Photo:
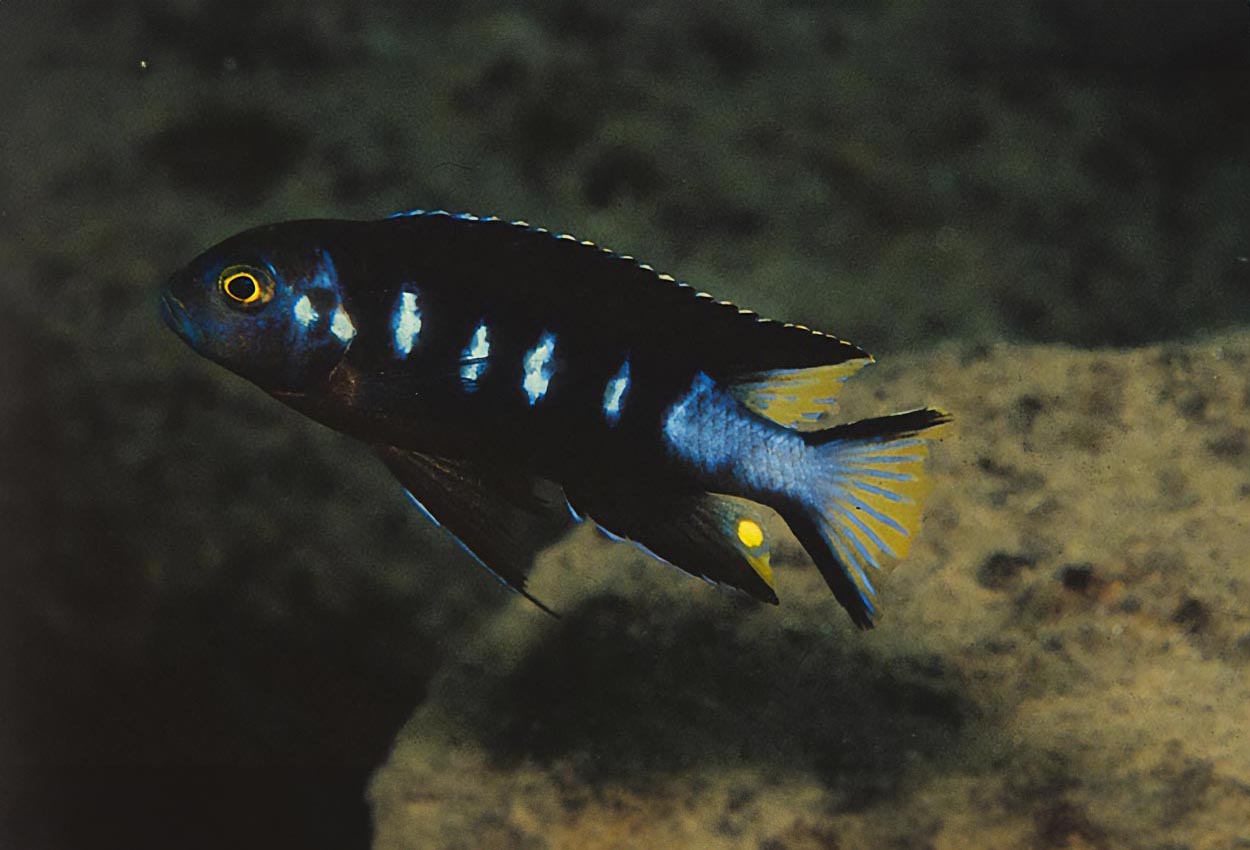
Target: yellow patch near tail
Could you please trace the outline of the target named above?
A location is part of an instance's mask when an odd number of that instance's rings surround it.
[[[799,431],[814,431],[827,428],[843,383],[863,367],[873,362],[871,357],[853,359],[836,364],[802,369],[783,369],[754,374],[732,384],[729,389],[736,399],[755,413],[783,427]]]
[[[930,487],[924,468],[929,454],[928,441],[923,437],[910,436],[893,440],[853,442],[836,446],[837,462],[832,470],[824,504],[820,507],[821,530],[867,604],[876,591],[868,577],[868,568],[881,568],[906,556],[919,529],[924,500]]]

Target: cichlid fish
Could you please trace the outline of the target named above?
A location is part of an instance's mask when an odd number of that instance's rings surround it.
[[[625,255],[521,222],[418,210],[377,221],[305,220],[260,227],[236,235],[203,253],[169,281],[160,300],[165,321],[190,347],[314,419],[368,443],[425,513],[442,526],[503,583],[548,610],[525,589],[534,553],[587,516],[611,538],[628,540],[682,570],[776,604],[764,505],[779,513],[858,627],[869,628],[876,613],[870,571],[906,555],[919,526],[930,429],[949,420],[941,410],[923,409],[844,424],[830,422],[841,384],[873,358],[853,344],[801,326],[772,321],[696,290]]]

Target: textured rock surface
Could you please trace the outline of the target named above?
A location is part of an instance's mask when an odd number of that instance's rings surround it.
[[[1250,737],[1245,734],[1245,707],[1250,700],[1250,337],[1242,334],[1195,345],[1087,352],[1048,348],[945,346],[925,355],[892,357],[859,387],[848,387],[847,411],[876,413],[930,400],[950,407],[957,425],[935,452],[932,503],[914,555],[884,580],[882,625],[857,635],[796,552],[778,570],[779,609],[757,606],[684,578],[588,531],[547,552],[532,587],[566,613],[555,622],[518,601],[503,609],[440,673],[372,786],[380,847],[650,848],[1056,847],[1227,848],[1250,842]]]

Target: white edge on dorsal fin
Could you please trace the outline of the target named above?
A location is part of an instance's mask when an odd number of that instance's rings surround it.
[[[673,275],[657,272],[652,265],[639,261],[632,255],[618,253],[591,240],[584,240],[567,233],[552,233],[546,228],[534,225],[521,219],[507,221],[510,225],[536,233],[551,236],[562,241],[572,241],[584,247],[596,249],[617,259],[632,263],[638,268],[653,274],[659,279],[686,289],[694,289],[690,284],[676,279]],[[480,217],[467,211],[453,214],[441,209],[437,210],[414,209],[391,214],[389,218],[424,216],[444,216],[470,222],[498,222],[503,220],[496,216]],[[777,320],[766,318],[747,308],[742,308],[728,300],[719,300],[709,293],[697,290],[694,295],[698,299],[711,300],[721,306],[734,307],[740,315],[754,317],[759,323],[776,323]],[[851,344],[834,335],[810,328],[806,324],[782,323],[784,327],[797,329],[847,345]],[[869,354],[866,362],[874,362]]]

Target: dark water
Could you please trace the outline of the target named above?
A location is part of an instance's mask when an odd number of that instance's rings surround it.
[[[712,2],[634,6],[594,0],[525,4],[51,0],[0,4],[0,280],[0,845],[18,847],[367,846],[370,820],[361,790],[436,673],[505,601],[495,586],[413,513],[365,451],[296,417],[190,353],[159,325],[153,295],[160,278],[206,245],[251,224],[300,216],[372,217],[415,206],[524,218],[624,250],[760,312],[825,328],[881,354],[953,339],[1066,342],[1094,348],[1183,338],[1250,322],[1250,109],[1250,14],[1243,3],[963,2],[958,9],[880,2],[754,5]],[[489,697],[500,720],[481,736],[503,758],[582,752],[609,764],[638,754],[593,720],[612,708],[612,677],[558,699],[561,652],[550,649]],[[874,679],[895,701],[921,701],[892,728],[860,732],[941,742],[958,732],[961,698],[923,674]],[[662,642],[700,639],[695,620],[620,647],[598,631],[622,616],[607,599],[578,613],[561,632],[604,653],[578,659],[595,683],[606,665],[640,665]],[[653,744],[637,769],[674,769],[667,756],[727,758],[728,723],[696,748]],[[550,723],[529,739],[508,724],[539,702]],[[799,704],[778,717],[802,730],[811,706]],[[696,676],[698,686],[727,700],[733,686]],[[846,784],[841,764],[817,761],[815,769]],[[663,714],[637,728],[663,742]],[[882,752],[874,776],[889,776],[893,755]],[[744,695],[773,681],[745,675]],[[883,790],[844,788],[851,800]]]

